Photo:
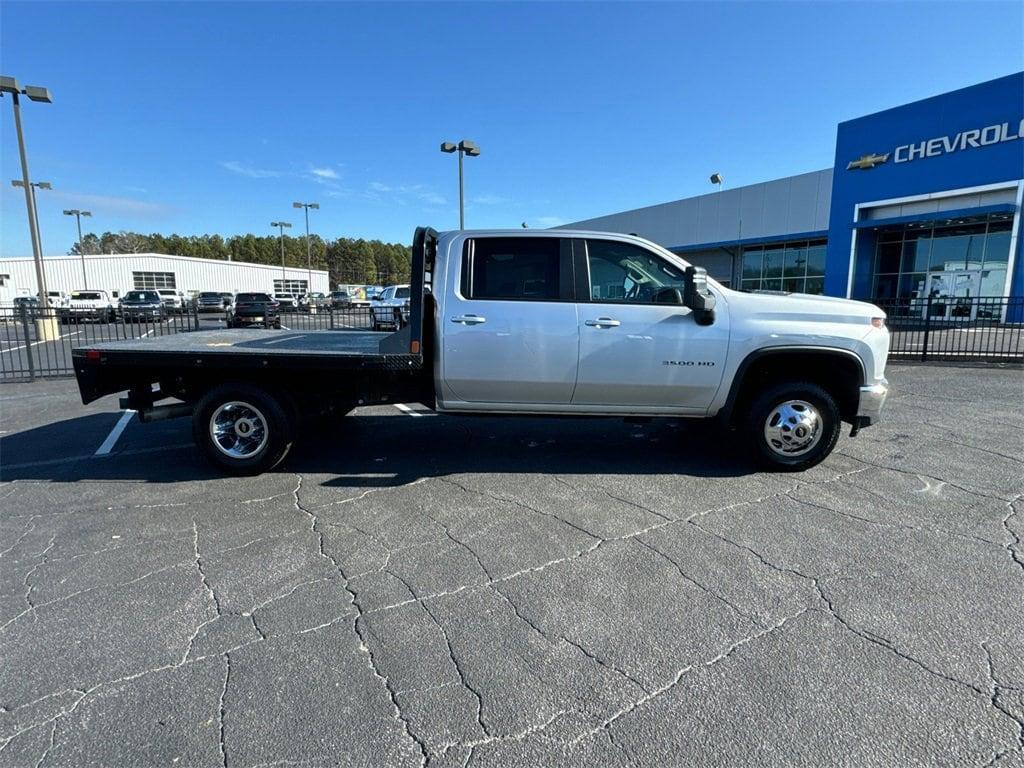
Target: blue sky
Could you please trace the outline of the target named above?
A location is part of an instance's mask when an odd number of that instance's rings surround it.
[[[475,139],[483,155],[467,161],[467,226],[545,226],[710,191],[706,175],[720,170],[731,187],[832,165],[836,122],[1024,69],[1024,4],[1018,3],[575,3],[376,3],[25,3],[6,0],[0,7],[0,60],[4,74],[52,89],[53,105],[26,103],[23,112],[33,179],[52,181],[55,191],[38,193],[45,253],[63,253],[74,241],[74,224],[62,208],[89,208],[95,231],[270,233],[269,222],[283,217],[301,225],[292,200],[320,201],[312,227],[329,238],[342,235],[407,242],[418,223],[447,229],[457,225],[456,159],[437,150],[441,140]],[[0,254],[11,256],[31,253],[23,200],[8,182],[20,174],[9,99],[0,100]]]

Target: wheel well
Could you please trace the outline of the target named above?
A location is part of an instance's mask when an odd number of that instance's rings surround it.
[[[733,391],[730,396],[731,405],[726,406],[731,420],[743,413],[757,394],[772,385],[787,381],[804,381],[820,385],[836,399],[842,420],[853,423],[859,405],[860,387],[863,382],[863,370],[858,360],[852,356],[843,352],[793,350],[760,355],[745,366],[741,366],[738,376],[740,380],[733,385]]]

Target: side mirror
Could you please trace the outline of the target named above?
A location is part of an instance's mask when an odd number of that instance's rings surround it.
[[[685,271],[685,282],[683,304],[692,310],[696,321],[698,325],[711,325],[714,321],[714,310],[717,299],[708,287],[707,272],[703,267],[688,266]]]

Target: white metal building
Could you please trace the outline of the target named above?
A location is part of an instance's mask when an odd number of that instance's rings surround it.
[[[83,263],[80,256],[52,256],[44,258],[45,277],[48,290],[69,292],[85,288],[105,290],[112,295],[123,295],[127,290],[173,288],[184,292],[215,291],[228,292],[251,291],[304,293],[308,291],[329,293],[328,273],[323,270],[312,270],[312,286],[306,269],[230,261],[216,260],[152,253],[130,254],[87,255]],[[0,260],[0,304],[9,304],[17,296],[34,295],[37,291],[34,263],[31,256]]]

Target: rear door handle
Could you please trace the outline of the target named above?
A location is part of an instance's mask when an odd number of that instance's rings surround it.
[[[481,324],[487,321],[485,317],[473,314],[468,314],[464,315],[451,317],[451,322],[469,325]]]
[[[607,328],[620,326],[620,321],[606,317],[602,317],[592,320],[586,320],[584,325],[595,327]]]

